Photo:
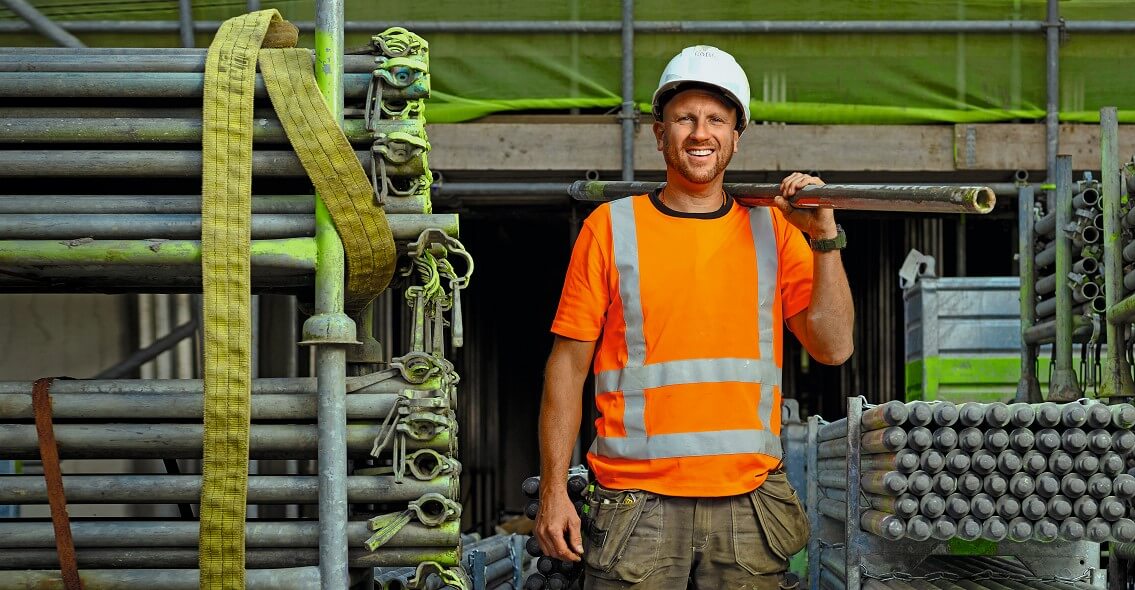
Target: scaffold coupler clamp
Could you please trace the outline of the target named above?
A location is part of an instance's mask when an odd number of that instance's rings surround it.
[[[416,517],[421,524],[428,527],[437,527],[450,520],[459,519],[461,515],[461,505],[439,493],[433,492],[422,495],[416,500],[410,502],[405,510],[398,512],[377,516],[368,520],[368,528],[376,532],[365,542],[365,546],[371,551],[375,551],[386,543],[412,520]]]
[[[413,118],[420,115],[423,104],[422,100],[430,95],[428,43],[419,36],[400,27],[393,27],[372,38],[371,45],[375,54],[375,67],[366,98],[365,119],[366,129],[374,131],[373,121],[380,119],[383,114],[396,119]],[[397,88],[402,98],[397,101],[390,101],[383,91],[387,88]]]

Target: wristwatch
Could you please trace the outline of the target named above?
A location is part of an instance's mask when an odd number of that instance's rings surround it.
[[[808,242],[812,250],[818,252],[825,252],[835,250],[841,250],[845,248],[847,244],[847,240],[845,232],[841,226],[837,224],[836,228],[837,232],[835,237],[826,239],[815,239],[809,238]]]

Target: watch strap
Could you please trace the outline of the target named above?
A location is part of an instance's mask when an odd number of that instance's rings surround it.
[[[837,224],[836,229],[836,236],[832,238],[817,239],[809,238],[808,243],[812,250],[818,252],[824,252],[836,250],[841,250],[845,248],[847,244],[846,234],[842,227]]]

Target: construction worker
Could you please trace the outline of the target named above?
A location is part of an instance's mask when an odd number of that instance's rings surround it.
[[[841,364],[852,354],[853,303],[839,252],[846,240],[830,209],[795,209],[785,200],[806,186],[823,184],[819,178],[795,172],[783,180],[775,208],[743,208],[723,192],[723,175],[749,119],[749,86],[744,72],[731,55],[712,46],[686,47],[665,69],[653,98],[653,130],[666,163],[666,186],[652,194],[617,200],[600,206],[587,218],[575,244],[552,330],[556,338],[547,364],[540,423],[542,485],[535,533],[545,554],[566,561],[584,561],[588,589],[629,588],[679,590],[690,586],[717,590],[778,588],[790,557],[805,545],[809,527],[801,505],[781,469],[780,420],[781,322],[786,323],[812,357],[825,364]],[[594,369],[597,437],[586,456],[594,477],[582,527],[564,483],[580,425],[582,389],[589,367]]]

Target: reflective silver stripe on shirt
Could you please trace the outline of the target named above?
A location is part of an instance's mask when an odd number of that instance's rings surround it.
[[[639,260],[636,227],[633,206],[633,198],[624,198],[612,202],[610,209],[614,260],[619,278],[619,289],[626,328],[625,334],[628,357],[627,367],[642,366],[645,361],[645,343],[639,274]]]
[[[632,197],[613,201],[610,208],[614,262],[619,276],[619,288],[625,325],[625,339],[628,357],[626,367],[641,367],[645,361],[645,338],[643,330],[643,315],[638,267],[639,261],[636,227]],[[645,436],[645,397],[643,391],[623,391],[624,411],[624,425],[628,436]]]
[[[640,367],[630,367],[623,369],[603,371],[596,375],[595,388],[596,394],[630,390],[642,390],[671,385],[730,382],[780,384],[781,373],[772,360],[760,359],[710,358],[706,359],[689,359],[650,364]]]
[[[750,207],[749,212],[750,225],[757,264],[758,280],[758,304],[759,356],[774,364],[774,311],[775,291],[779,283],[778,268],[779,254],[772,219],[772,210],[766,207]],[[762,384],[758,412],[762,425],[769,427],[774,404],[773,381]],[[778,368],[775,383],[779,387],[780,381]]]
[[[782,458],[781,442],[779,437],[772,434],[770,430],[731,430],[653,435],[649,437],[636,438],[610,437],[597,437],[590,451],[601,456],[641,460],[701,456],[759,453],[777,458]]]

